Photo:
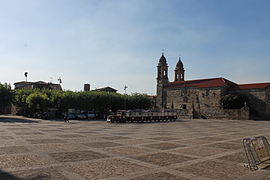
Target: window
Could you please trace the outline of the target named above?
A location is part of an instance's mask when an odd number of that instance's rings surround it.
[[[187,109],[187,105],[185,104],[183,104],[182,107],[182,109]]]
[[[207,89],[205,95],[205,96],[209,96],[209,89]]]
[[[187,94],[187,89],[185,87],[183,90],[182,88],[181,94],[182,96]]]

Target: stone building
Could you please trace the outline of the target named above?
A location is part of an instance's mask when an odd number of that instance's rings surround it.
[[[106,87],[102,88],[99,88],[92,91],[99,91],[108,92],[117,93],[115,92],[119,91],[111,87]]]
[[[168,67],[167,60],[162,52],[157,68],[157,86],[156,107],[162,109],[171,108],[176,110],[179,114],[181,116],[189,118],[218,118],[245,119],[250,118],[248,109],[234,110],[226,110],[221,107],[220,100],[224,95],[231,94],[244,94],[250,99],[250,106],[253,110],[252,112],[254,116],[261,118],[270,118],[270,83],[239,84],[233,82],[221,77],[215,78],[191,80],[185,80],[185,72],[183,64],[180,57],[176,65],[174,82],[170,82],[168,78]]]
[[[20,81],[22,82],[18,82],[14,83],[15,89],[49,89],[58,90],[62,90],[62,88],[60,84],[56,84],[49,82],[47,83],[42,81],[32,82],[24,81]]]

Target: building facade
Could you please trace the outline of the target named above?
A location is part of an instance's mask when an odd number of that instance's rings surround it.
[[[170,82],[168,78],[168,66],[167,61],[163,53],[159,60],[157,68],[157,86],[156,107],[162,109],[170,108],[178,111],[179,115],[188,118],[230,118],[230,116],[235,116],[234,118],[246,119],[249,113],[243,110],[225,110],[220,103],[220,99],[227,94],[245,94],[249,99],[249,105],[252,109],[252,115],[262,118],[270,118],[270,83],[239,84],[233,82],[221,77],[217,78],[190,80],[185,80],[185,72],[183,63],[180,58],[176,64],[174,77],[174,81]]]
[[[58,90],[62,90],[62,88],[60,84],[56,84],[49,82],[47,83],[42,81],[32,82],[24,81],[20,81],[22,82],[18,82],[14,83],[15,89],[47,89]]]

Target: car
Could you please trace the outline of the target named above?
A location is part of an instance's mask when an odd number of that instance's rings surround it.
[[[77,114],[77,118],[80,119],[88,119],[88,118],[87,114]]]
[[[68,113],[67,117],[69,118],[67,119],[77,119],[77,117],[75,113]]]

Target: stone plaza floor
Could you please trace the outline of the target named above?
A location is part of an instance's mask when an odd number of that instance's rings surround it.
[[[0,116],[0,180],[19,180],[23,179],[32,180],[46,179],[73,180],[97,179],[112,180],[182,180],[193,179],[197,180],[224,179],[265,179],[270,179],[270,170],[251,171],[243,166],[246,159],[241,142],[241,138],[262,135],[270,139],[270,121],[234,120],[209,120],[202,119],[180,120],[175,122],[155,123],[131,123],[121,124],[115,123],[111,124],[104,121],[81,121],[71,120],[69,124],[62,121],[41,120],[25,118],[14,116]]]

